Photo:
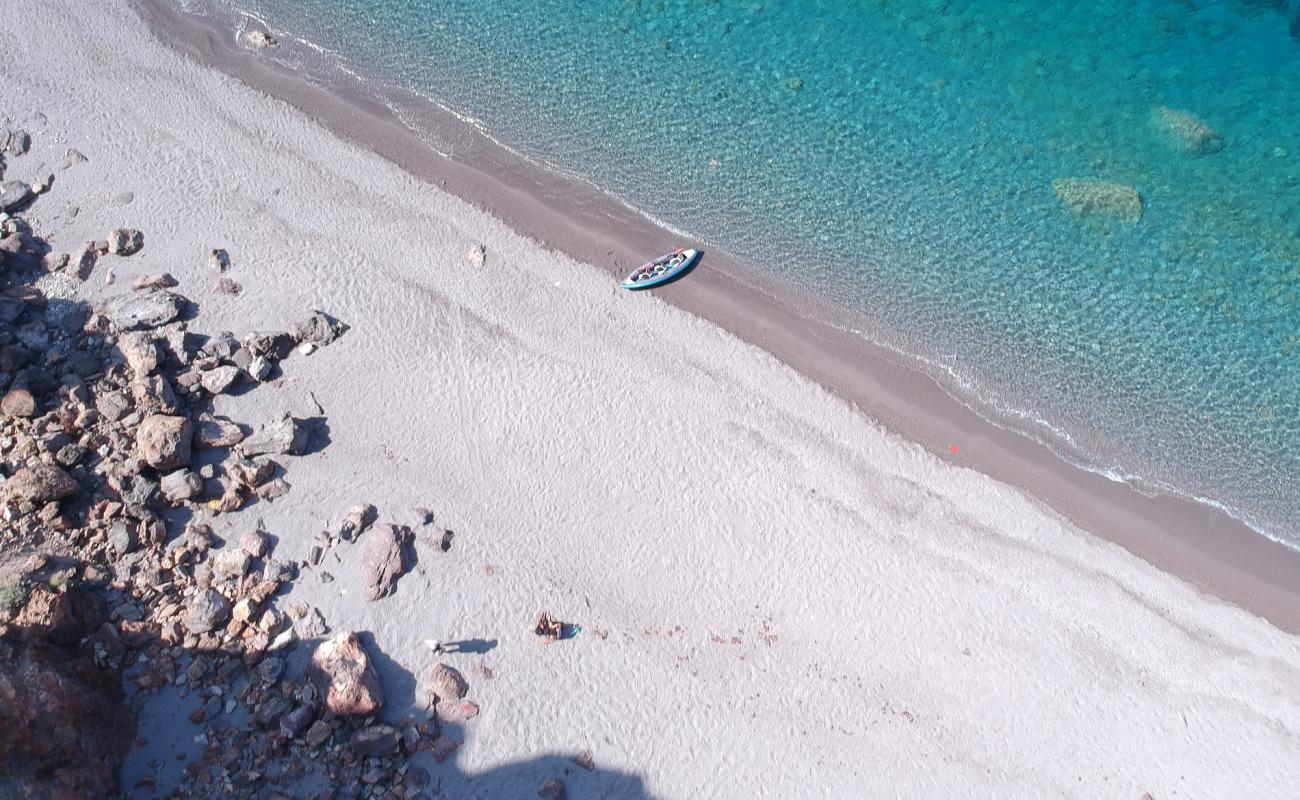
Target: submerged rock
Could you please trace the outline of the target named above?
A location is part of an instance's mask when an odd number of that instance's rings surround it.
[[[1152,124],[1168,143],[1180,149],[1197,154],[1209,154],[1218,152],[1224,148],[1224,138],[1216,131],[1196,116],[1188,112],[1165,106],[1158,106],[1152,109],[1151,116]]]
[[[1136,189],[1124,184],[1092,178],[1067,177],[1052,180],[1052,189],[1063,207],[1081,217],[1108,217],[1133,222],[1140,220],[1143,212],[1143,201]]]

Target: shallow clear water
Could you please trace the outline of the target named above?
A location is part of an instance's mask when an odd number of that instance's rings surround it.
[[[1090,4],[951,0],[585,2],[581,0],[188,0],[249,9],[279,33],[299,36],[362,77],[402,84],[480,121],[497,138],[525,155],[594,182],[658,218],[868,315],[875,336],[939,365],[968,400],[1048,439],[1097,469],[1220,503],[1277,538],[1300,544],[1300,43],[1289,34],[1295,1],[1101,0]],[[1132,186],[1143,200],[1141,219],[1077,215],[1061,206],[1051,184],[1062,177],[1097,178]],[[1161,126],[1162,106],[1193,114],[1219,135],[1192,141]]]

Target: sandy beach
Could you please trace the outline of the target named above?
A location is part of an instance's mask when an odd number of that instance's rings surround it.
[[[849,346],[779,322],[780,307],[735,292],[735,266],[721,260],[661,297],[620,292],[609,271],[658,239],[642,222],[539,211],[525,175],[473,191],[480,170],[422,153],[423,168],[383,157],[413,147],[390,122],[328,99],[234,47],[189,38],[191,54],[225,60],[233,73],[299,101],[289,104],[164,44],[127,0],[106,0],[91,13],[67,0],[10,8],[0,108],[31,131],[34,151],[9,163],[8,177],[38,178],[75,146],[89,160],[63,171],[29,216],[46,238],[69,251],[124,225],[146,232],[141,254],[102,263],[78,291],[90,303],[121,293],[137,276],[169,271],[199,308],[201,332],[279,330],[309,309],[327,309],[352,329],[317,354],[286,361],[276,391],[217,396],[216,411],[232,418],[325,417],[328,444],[287,462],[288,495],[211,522],[231,542],[257,518],[286,558],[306,560],[315,535],[362,502],[397,523],[428,507],[455,534],[447,553],[425,549],[388,598],[364,598],[358,549],[337,546],[282,599],[318,607],[332,630],[363,631],[387,691],[386,721],[418,712],[432,641],[470,643],[442,658],[470,676],[480,713],[457,734],[464,742],[445,765],[416,756],[434,778],[428,797],[528,797],[560,770],[570,797],[1291,797],[1300,781],[1300,652],[1296,554],[1217,513],[1178,500],[1149,498],[1064,465],[1034,444],[991,426],[882,354],[871,371],[847,370],[821,355]],[[186,717],[197,704],[169,687],[140,698],[140,740],[122,770],[125,791],[149,774],[165,797],[200,746]],[[582,627],[572,639],[541,646],[530,629],[541,609]],[[214,293],[208,252],[226,248],[239,294]],[[568,757],[590,750],[595,770],[573,770]],[[310,654],[299,645],[288,669],[301,672]],[[953,439],[969,459],[938,455]],[[154,26],[181,25],[152,6]],[[716,318],[751,319],[727,331]]]

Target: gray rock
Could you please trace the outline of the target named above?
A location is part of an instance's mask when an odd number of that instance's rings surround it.
[[[384,724],[376,724],[356,731],[349,742],[356,755],[363,758],[390,755],[397,752],[400,739],[399,731],[395,727]]]
[[[203,373],[200,379],[201,384],[210,393],[214,395],[221,394],[235,384],[241,374],[238,367],[226,365],[228,366],[218,366]]]
[[[31,138],[28,132],[21,130],[15,130],[8,133],[4,151],[5,155],[16,157],[24,155],[30,150],[31,144]]]
[[[209,262],[213,270],[217,272],[224,272],[230,268],[231,263],[229,255],[226,250],[217,248],[211,251]]]
[[[160,481],[160,489],[164,497],[168,502],[173,504],[191,500],[201,494],[203,487],[203,481],[197,473],[182,469],[164,475]]]
[[[34,196],[29,185],[21,181],[10,180],[0,184],[0,212],[11,213],[20,208]]]
[[[144,462],[158,470],[171,470],[190,465],[192,455],[193,427],[188,418],[161,414],[153,414],[143,419],[136,432],[136,443],[137,453]]]
[[[279,723],[279,729],[282,735],[290,739],[296,738],[314,721],[315,713],[313,708],[307,705],[301,705],[282,717]]]
[[[265,381],[271,376],[273,369],[273,363],[265,357],[260,355],[253,358],[247,369],[250,376],[256,381],[261,382]]]
[[[121,496],[124,502],[129,506],[142,508],[154,504],[159,491],[159,482],[144,474],[140,474],[124,480]]]
[[[308,609],[304,615],[293,623],[294,631],[300,639],[309,639],[321,636],[330,631],[321,612],[317,608],[313,607]]]
[[[147,292],[125,294],[109,299],[103,309],[110,321],[121,330],[134,330],[161,326],[177,318],[181,314],[185,301],[182,296],[166,290],[152,290]]]
[[[114,229],[107,235],[107,249],[109,253],[124,256],[130,256],[140,251],[144,245],[144,237],[141,231],[133,229]]]
[[[292,331],[294,338],[301,343],[308,343],[318,346],[323,346],[331,343],[344,334],[350,328],[346,324],[333,319],[319,310],[313,310],[308,317],[295,325]]]
[[[231,604],[224,596],[212,589],[203,589],[196,593],[189,603],[187,613],[182,622],[188,632],[197,634],[206,633],[225,623],[230,616]]]
[[[241,579],[246,575],[251,562],[250,555],[241,548],[236,547],[223,550],[213,559],[213,570],[219,577]]]
[[[152,374],[157,368],[161,360],[161,353],[157,343],[149,332],[143,331],[131,331],[123,334],[118,338],[117,347],[123,356],[127,364],[136,375],[143,376]]]
[[[5,492],[12,497],[22,498],[38,504],[67,497],[76,493],[80,487],[76,481],[61,468],[50,465],[39,464],[18,470],[4,484]]]
[[[306,423],[287,414],[279,420],[265,425],[252,435],[244,439],[240,446],[244,455],[249,456],[265,454],[286,454],[299,455],[305,451],[310,435]]]
[[[241,535],[239,540],[240,548],[254,558],[261,558],[267,554],[269,542],[267,535],[263,532],[254,530],[255,531],[247,531]]]
[[[88,161],[87,157],[79,151],[74,148],[69,148],[66,152],[62,166],[65,170],[77,164],[84,163]]]
[[[407,537],[402,529],[390,524],[383,524],[372,528],[363,539],[362,569],[365,594],[369,601],[375,601],[390,594],[393,590],[397,580],[404,571],[404,554]]]
[[[135,551],[138,545],[138,539],[135,526],[122,520],[116,520],[110,528],[107,538],[109,548],[115,558],[120,558]]]
[[[1051,186],[1062,206],[1080,217],[1108,217],[1130,222],[1137,222],[1143,214],[1143,202],[1140,195],[1133,187],[1113,182],[1089,178],[1071,178],[1053,179]]]
[[[1151,113],[1151,122],[1166,142],[1179,149],[1188,152],[1202,155],[1216,153],[1224,148],[1224,139],[1219,133],[1193,114],[1166,106],[1156,106]]]
[[[244,440],[245,436],[243,429],[237,424],[227,419],[212,417],[204,417],[197,422],[196,441],[201,447],[229,447],[238,444]]]

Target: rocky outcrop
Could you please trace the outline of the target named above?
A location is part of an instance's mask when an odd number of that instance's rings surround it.
[[[1143,214],[1143,200],[1135,188],[1124,184],[1091,178],[1069,177],[1053,180],[1051,186],[1062,207],[1083,218],[1101,217],[1136,223]]]

